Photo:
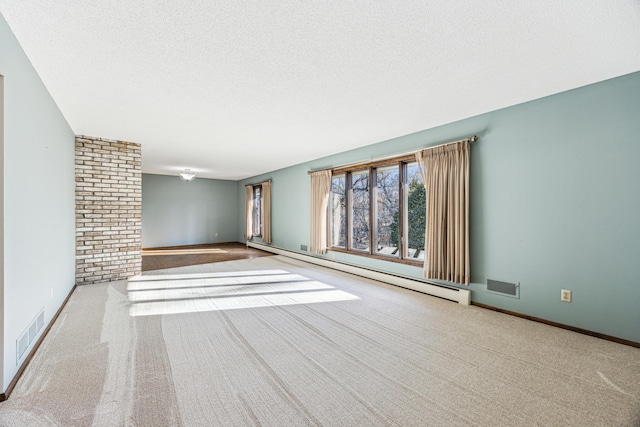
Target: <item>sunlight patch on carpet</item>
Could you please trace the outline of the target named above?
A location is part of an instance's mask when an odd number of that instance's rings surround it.
[[[199,279],[218,278],[229,277],[262,276],[282,274],[292,274],[287,271],[279,269],[274,269],[270,270],[248,270],[224,272],[194,273],[170,274],[149,274],[134,276],[128,279],[129,286],[128,289],[131,289],[132,283],[156,282],[184,280]]]
[[[240,272],[178,275],[144,276],[133,278],[127,285],[130,306],[129,313],[132,317],[254,308],[356,300],[360,298],[322,282],[310,279],[304,276],[280,270],[266,270],[268,271]]]

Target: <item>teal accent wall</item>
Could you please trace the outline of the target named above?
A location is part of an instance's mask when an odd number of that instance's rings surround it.
[[[273,179],[273,246],[295,251],[309,242],[309,169],[326,168],[443,143],[476,134],[481,138],[471,148],[471,177],[470,227],[472,283],[470,287],[473,301],[640,343],[640,76],[640,72],[602,82],[324,158],[241,181],[237,187],[239,220],[237,239],[243,241],[244,183]],[[420,268],[329,251],[327,258],[421,278]],[[487,279],[520,283],[520,299],[485,292]],[[561,288],[573,291],[573,303],[560,302]]]
[[[236,231],[238,226],[237,193],[237,182],[231,181],[198,178],[188,183],[176,176],[142,174],[142,244],[143,248],[237,241]]]
[[[34,345],[35,339],[22,358],[16,361],[16,341],[40,311],[44,308],[45,325],[49,323],[73,287],[75,280],[75,192],[74,159],[75,135],[20,46],[3,17],[0,14],[0,72],[4,77],[4,130],[3,163],[2,161],[4,230],[3,241],[4,253],[2,260],[4,271],[0,285],[1,292],[0,323],[3,338],[0,347],[3,363],[1,379],[2,391],[5,391]]]

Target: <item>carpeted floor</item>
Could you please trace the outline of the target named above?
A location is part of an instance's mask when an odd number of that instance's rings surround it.
[[[144,426],[298,426],[303,425],[356,426],[396,425],[401,426],[635,426],[640,422],[640,350],[476,307],[468,307],[279,256],[274,256],[157,271],[132,281],[78,287],[7,402],[0,403],[0,426],[47,426],[51,425]]]

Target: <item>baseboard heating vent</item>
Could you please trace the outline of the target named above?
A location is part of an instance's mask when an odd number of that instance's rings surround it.
[[[16,341],[16,365],[19,365],[19,362],[25,354],[30,345],[34,342],[37,337],[39,332],[43,329],[44,325],[44,306],[37,316],[32,320],[27,328],[23,332]]]
[[[27,332],[25,332],[17,341],[17,361],[20,360],[28,348],[29,344],[29,336]]]
[[[470,305],[471,298],[471,292],[466,289],[461,289],[443,285],[417,280],[407,277],[370,269],[346,263],[330,260],[323,258],[286,250],[263,244],[247,241],[247,246],[286,256],[290,258],[326,267],[402,287],[459,303],[463,305]]]
[[[39,314],[36,319],[37,326],[37,330],[40,331],[44,326],[44,320],[45,322],[44,315],[44,308]]]
[[[495,280],[487,279],[486,291],[492,293],[498,294],[515,298],[519,298],[519,284],[504,282]]]

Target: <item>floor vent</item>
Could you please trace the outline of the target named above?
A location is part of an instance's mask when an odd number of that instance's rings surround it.
[[[34,318],[16,341],[16,365],[19,365],[20,361],[25,354],[30,345],[34,342],[37,337],[39,332],[43,329],[44,325],[44,308],[42,308],[38,315]]]
[[[488,279],[487,281],[486,291],[492,293],[498,294],[515,298],[519,298],[519,284],[517,284]]]

